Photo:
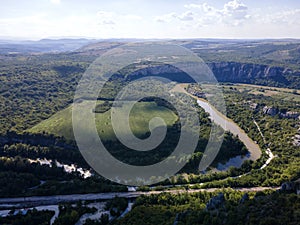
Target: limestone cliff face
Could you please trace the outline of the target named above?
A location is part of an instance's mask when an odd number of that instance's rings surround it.
[[[281,67],[272,66],[266,65],[245,63],[233,62],[215,62],[211,63],[207,63],[208,66],[212,71],[219,82],[247,83],[254,84],[258,84],[276,86],[295,88],[300,88],[300,71],[294,71]],[[140,68],[131,74],[125,79],[130,80],[134,77],[141,77],[149,75],[156,75],[169,74],[165,77],[175,81],[182,82],[192,82],[191,78],[178,69],[172,66],[168,65],[161,65],[159,66]]]
[[[208,65],[211,69],[219,82],[247,83],[254,84],[258,84],[272,86],[285,87],[299,89],[300,87],[300,71],[292,71],[291,69],[287,68],[266,65],[245,63],[231,62],[219,62],[217,63],[208,63]]]
[[[284,80],[284,74],[290,72],[281,67],[273,67],[265,65],[251,64],[240,63],[232,62],[220,62],[216,63],[209,63],[208,65],[211,69],[219,81],[236,82],[245,82],[257,79],[264,79],[269,78],[277,80]]]

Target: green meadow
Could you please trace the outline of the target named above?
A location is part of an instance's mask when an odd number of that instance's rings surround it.
[[[156,102],[139,102],[135,104],[130,113],[130,119],[129,117],[131,131],[137,136],[142,136],[149,132],[149,122],[152,118],[157,117],[162,118],[167,126],[171,126],[177,121],[178,117],[174,112],[167,108],[162,106],[157,106]],[[72,104],[70,106],[60,111],[48,119],[43,121],[31,128],[26,131],[34,133],[39,133],[44,132],[58,136],[62,136],[69,140],[74,139],[73,133],[72,122]],[[115,140],[115,135],[112,127],[111,120],[111,110],[101,113],[95,113],[95,122],[98,133],[102,140]],[[88,101],[85,101],[81,103],[83,110],[85,105],[89,103]],[[81,128],[87,131],[91,128],[87,126]],[[123,105],[122,108],[126,107],[126,105]],[[97,104],[101,104],[100,100]]]

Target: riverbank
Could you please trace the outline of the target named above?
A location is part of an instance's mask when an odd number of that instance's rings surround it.
[[[188,85],[184,84],[177,84],[170,92],[178,92],[183,93],[193,98],[197,101],[197,104],[201,107],[210,115],[210,119],[215,123],[220,126],[226,131],[230,132],[234,135],[238,136],[240,140],[241,140],[248,150],[249,154],[243,157],[239,156],[240,157],[235,157],[224,164],[219,165],[220,170],[226,170],[231,166],[240,167],[245,160],[250,160],[255,161],[259,159],[262,155],[262,151],[258,144],[254,141],[246,134],[244,130],[239,127],[233,120],[224,115],[220,112],[207,101],[204,99],[191,94],[187,92],[185,88]]]

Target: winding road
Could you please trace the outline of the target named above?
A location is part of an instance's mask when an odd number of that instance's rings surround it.
[[[260,169],[263,169],[277,156],[273,154],[270,148],[267,148],[266,153],[268,156],[269,157],[265,163]],[[265,145],[267,146],[267,143],[265,138],[258,124],[255,120],[253,120],[260,134],[263,139]]]
[[[6,198],[0,198],[0,207],[11,205],[9,208],[12,206],[25,208],[23,207],[29,206],[31,207],[45,205],[53,205],[66,202],[71,202],[93,200],[107,200],[112,199],[117,196],[129,199],[132,198],[136,198],[142,195],[146,195],[166,193],[178,194],[183,193],[193,193],[206,191],[209,192],[213,192],[219,190],[219,188],[211,188],[207,189],[183,190],[175,190],[155,191],[143,192],[139,191],[133,192],[115,192],[105,193],[83,194],[62,195],[48,196],[36,196],[28,197]],[[257,191],[261,191],[271,189],[276,190],[280,187],[252,187],[250,188],[230,188],[231,190],[235,190],[244,192]]]

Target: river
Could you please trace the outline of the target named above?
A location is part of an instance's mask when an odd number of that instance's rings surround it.
[[[220,126],[226,131],[230,131],[233,135],[237,135],[239,138],[243,143],[245,145],[249,152],[250,153],[245,156],[237,156],[233,158],[230,159],[224,164],[219,163],[217,167],[218,170],[226,170],[231,166],[240,167],[245,160],[249,160],[249,159],[254,161],[260,158],[261,154],[261,150],[257,143],[256,143],[250,138],[248,136],[235,122],[225,116],[212,106],[206,101],[202,99],[196,97],[198,105],[204,109],[210,115],[210,119],[215,123]]]
[[[45,159],[36,158],[38,159],[28,159],[30,163],[38,163],[41,165],[46,165],[50,167],[52,167],[52,163],[55,163],[56,166],[60,168],[63,168],[66,173],[71,173],[78,172],[83,178],[87,178],[92,176],[93,174],[90,170],[79,167],[78,166],[74,164],[69,164],[71,165],[61,163],[57,161],[58,160],[53,161],[50,159],[43,158]]]
[[[230,131],[233,135],[237,135],[249,151],[248,155],[242,156],[237,156],[232,158],[228,160],[225,164],[219,163],[218,164],[216,169],[220,171],[226,170],[232,166],[236,167],[240,167],[245,160],[251,160],[255,161],[261,157],[262,152],[258,144],[251,139],[235,122],[224,115],[220,112],[214,107],[205,100],[189,93],[184,88],[185,84],[177,84],[170,92],[180,92],[190,96],[196,100],[198,105],[206,111],[210,116],[209,116],[212,121],[223,128],[226,131]]]

